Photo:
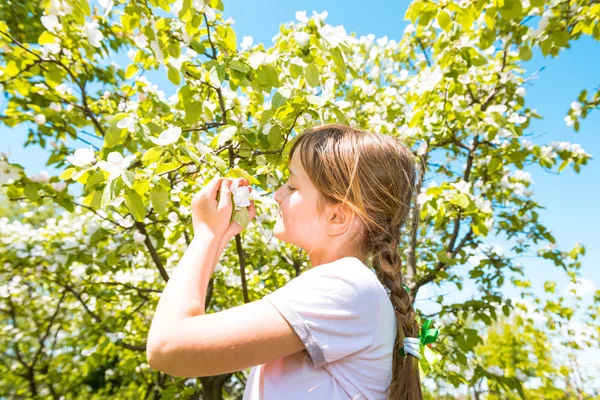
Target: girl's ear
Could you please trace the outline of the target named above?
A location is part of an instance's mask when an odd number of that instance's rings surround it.
[[[332,207],[328,209],[328,216],[327,220],[328,224],[326,231],[327,234],[331,236],[335,236],[346,233],[350,229],[355,216],[353,211],[348,205],[339,204]]]

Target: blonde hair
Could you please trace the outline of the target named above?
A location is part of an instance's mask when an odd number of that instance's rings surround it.
[[[388,392],[388,400],[422,400],[422,392],[417,359],[410,354],[403,358],[399,352],[405,337],[417,337],[419,332],[410,298],[404,287],[401,256],[398,251],[401,235],[400,230],[407,217],[415,185],[416,167],[412,152],[391,136],[367,132],[341,124],[327,124],[313,127],[303,132],[295,138],[290,150],[290,161],[296,149],[300,151],[300,160],[312,183],[320,194],[317,207],[320,214],[326,205],[345,204],[355,211],[361,222],[362,228],[354,240],[360,254],[367,255],[379,279],[390,291],[390,298],[396,312],[398,332],[393,350],[392,377]]]

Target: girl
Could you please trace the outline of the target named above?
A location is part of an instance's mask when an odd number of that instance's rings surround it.
[[[416,316],[403,283],[401,257],[397,250],[400,242],[400,231],[409,210],[416,173],[412,153],[390,136],[365,132],[344,125],[330,124],[315,127],[300,134],[290,148],[289,181],[273,195],[280,208],[274,231],[275,237],[298,246],[307,252],[312,267],[260,300],[212,314],[204,314],[204,300],[209,279],[223,248],[242,229],[235,223],[229,225],[231,205],[228,181],[216,178],[194,197],[192,207],[195,235],[161,297],[149,332],[147,352],[149,365],[174,376],[209,376],[251,368],[243,399],[422,399],[418,367],[419,349]],[[256,215],[253,202],[249,208],[251,219]],[[214,199],[220,189],[221,193],[219,202]]]

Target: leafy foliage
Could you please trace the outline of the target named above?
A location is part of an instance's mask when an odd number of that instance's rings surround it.
[[[525,104],[525,62],[538,47],[545,56],[555,57],[583,34],[600,41],[600,4],[594,1],[506,0],[445,2],[413,1],[405,14],[410,23],[399,41],[346,34],[344,27],[325,24],[325,14],[297,14],[298,22],[282,24],[272,46],[239,44],[231,22],[223,20],[221,0],[100,1],[100,7],[81,0],[52,0],[0,6],[0,82],[8,102],[0,120],[7,128],[26,123],[30,128],[25,145],[51,146],[48,162],[63,171],[59,177],[26,176],[21,166],[0,159],[0,182],[10,203],[1,207],[11,216],[1,219],[2,322],[0,389],[15,398],[104,398],[173,397],[240,398],[247,372],[183,380],[152,371],[145,362],[145,337],[157,298],[188,241],[190,197],[215,175],[248,178],[257,189],[257,217],[240,239],[227,247],[209,287],[208,313],[260,298],[298,274],[307,263],[306,256],[269,236],[275,213],[273,200],[267,195],[285,179],[286,155],[295,134],[316,123],[340,121],[396,137],[412,149],[423,170],[402,245],[407,257],[405,274],[413,300],[424,286],[451,283],[464,290],[460,268],[480,249],[486,256],[467,273],[479,290],[467,301],[450,305],[440,296],[441,311],[432,317],[440,319],[442,361],[433,367],[431,382],[487,390],[493,396],[558,396],[551,384],[554,377],[570,377],[576,370],[556,363],[539,328],[517,315],[537,310],[547,316],[543,335],[559,335],[578,311],[561,297],[545,300],[533,298],[521,264],[514,258],[487,250],[482,243],[492,233],[516,240],[515,254],[547,259],[576,283],[584,246],[560,251],[550,230],[541,222],[526,168],[534,164],[559,173],[569,166],[578,173],[591,157],[578,145],[565,142],[537,145],[526,139],[531,118],[542,118]],[[564,341],[570,350],[598,346],[598,293],[582,318],[591,331],[586,341]],[[599,105],[599,95],[583,91],[565,119],[578,130],[580,121]],[[509,282],[531,300],[525,307],[502,293]],[[75,152],[66,145],[67,136],[86,144]],[[520,331],[503,330],[505,318],[513,318]],[[542,378],[539,389],[528,389],[521,381]],[[534,352],[541,367],[536,372],[526,354]],[[160,90],[147,76],[168,78]],[[425,186],[427,176],[441,177],[442,184]],[[513,361],[497,357],[508,349],[515,349]],[[75,198],[66,187],[80,187],[83,196]],[[490,365],[504,368],[504,376],[489,372]],[[127,66],[112,61],[126,54]],[[553,294],[554,282],[545,289]]]

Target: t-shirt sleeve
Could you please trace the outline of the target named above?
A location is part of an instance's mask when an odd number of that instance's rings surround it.
[[[264,297],[274,306],[293,328],[305,345],[315,369],[326,363],[330,363],[362,350],[372,345],[375,339],[379,317],[378,296],[375,285],[370,276],[366,275],[371,272],[363,266],[349,265],[344,262],[335,262],[308,270],[285,285]],[[357,270],[362,267],[366,270]]]

